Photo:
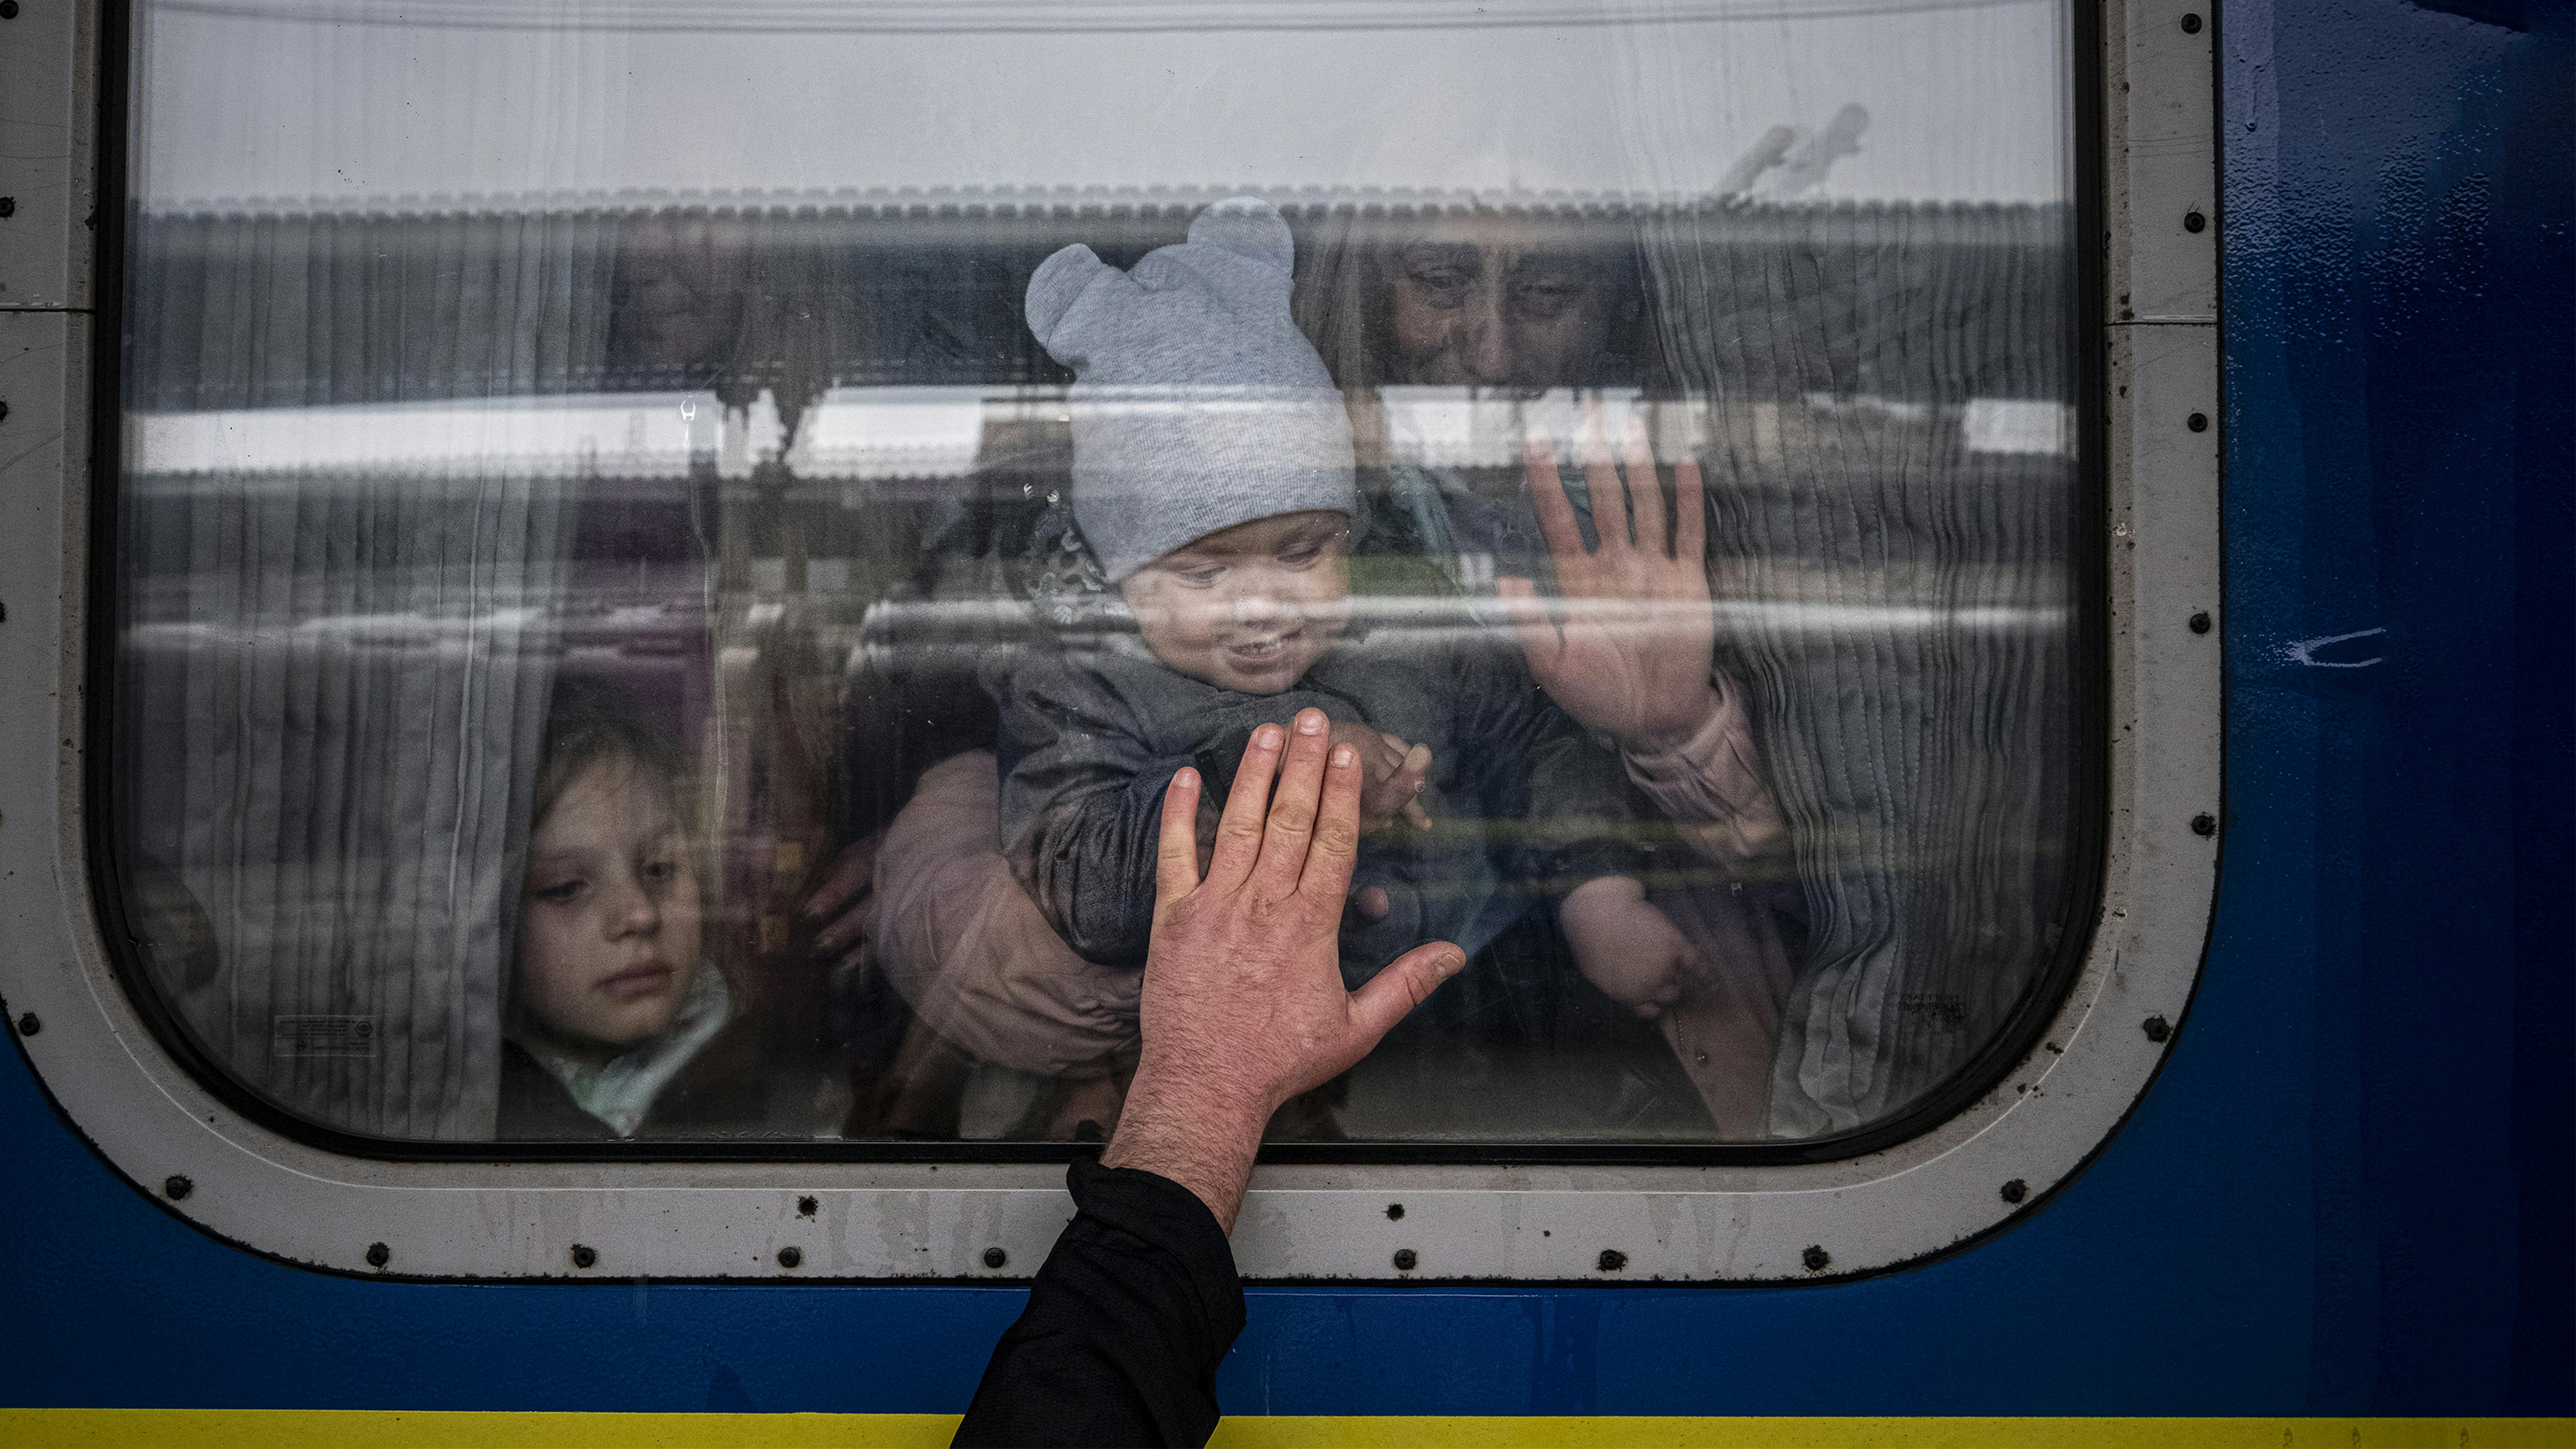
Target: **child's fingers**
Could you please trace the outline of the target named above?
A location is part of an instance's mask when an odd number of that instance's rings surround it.
[[[1337,722],[1331,728],[1330,738],[1333,743],[1350,745],[1359,750],[1364,783],[1363,811],[1373,813],[1387,813],[1373,808],[1370,802],[1377,797],[1377,792],[1400,771],[1410,747],[1401,737],[1368,726]]]
[[[1406,744],[1398,738],[1378,732],[1370,742],[1368,755],[1364,760],[1363,767],[1364,777],[1370,775],[1391,779],[1401,771],[1406,755]]]
[[[1200,878],[1196,825],[1202,782],[1195,768],[1184,767],[1175,774],[1165,791],[1158,838],[1156,889],[1158,902],[1168,902],[1197,888]]]
[[[1261,896],[1276,901],[1297,890],[1304,873],[1323,791],[1326,753],[1353,761],[1349,773],[1353,783],[1351,809],[1356,820],[1356,783],[1360,774],[1355,747],[1331,745],[1328,721],[1320,709],[1301,710],[1293,721],[1265,823],[1258,860],[1252,868],[1251,881]],[[1334,899],[1339,902],[1348,881],[1334,889]]]
[[[1671,949],[1662,974],[1645,992],[1645,1000],[1637,1006],[1639,1016],[1652,1020],[1666,1009],[1679,1003],[1684,993],[1686,976],[1700,958],[1697,949],[1674,927]]]
[[[1417,829],[1429,829],[1430,820],[1418,797],[1426,784],[1434,756],[1427,745],[1415,744],[1406,751],[1396,772],[1389,782],[1401,803],[1399,813]]]
[[[1272,780],[1278,769],[1285,733],[1277,725],[1264,724],[1253,730],[1218,823],[1216,846],[1205,879],[1223,889],[1232,889],[1250,874],[1259,858]]]
[[[1410,800],[1419,794],[1426,784],[1433,757],[1429,746],[1416,744],[1409,747],[1397,758],[1396,767],[1385,782],[1388,792],[1396,800]]]
[[[1684,976],[1683,963],[1678,960],[1674,964],[1674,970],[1654,987],[1650,995],[1650,1000],[1659,1005],[1670,1005],[1678,1002],[1684,993]]]

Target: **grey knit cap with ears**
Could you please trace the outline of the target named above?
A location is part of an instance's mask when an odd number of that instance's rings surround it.
[[[1026,292],[1026,319],[1043,348],[1078,377],[1072,393],[1074,519],[1113,583],[1154,559],[1211,533],[1259,518],[1312,509],[1357,514],[1350,427],[1344,405],[1318,355],[1290,318],[1293,239],[1280,213],[1263,200],[1240,198],[1211,205],[1192,222],[1186,243],[1158,248],[1124,273],[1105,264],[1084,244],[1067,245],[1040,264]]]

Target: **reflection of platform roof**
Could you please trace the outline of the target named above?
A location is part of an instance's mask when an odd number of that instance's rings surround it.
[[[1667,195],[1599,191],[1220,185],[1081,187],[980,186],[698,192],[571,190],[532,193],[387,196],[358,204],[343,198],[253,197],[155,201],[145,209],[146,219],[332,219],[506,217],[655,214],[920,218],[939,216],[1058,216],[1194,212],[1215,201],[1246,195],[1262,197],[1292,215],[1315,217],[1336,211],[1448,214],[1482,212],[1544,216],[1589,216],[1687,208],[1729,210],[1752,224],[1775,212],[1786,218],[1821,213],[1901,214],[1937,225],[1942,216],[2061,212],[2063,207],[1989,202],[1850,200],[1782,203],[1711,194]]]
[[[132,407],[157,414],[577,393],[718,391],[739,403],[771,385],[785,402],[839,386],[1046,387],[1070,380],[1029,337],[1020,306],[1027,277],[1049,252],[1079,240],[1120,264],[1180,236],[1200,206],[1246,187],[1155,189],[898,191],[795,196],[426,198],[364,213],[272,205],[144,214],[133,231],[131,316],[143,320],[126,357]],[[2073,212],[2058,205],[1763,202],[1545,193],[1327,192],[1274,192],[1300,233],[1301,258],[1340,235],[1365,244],[1377,220],[1399,234],[1436,215],[1521,217],[1553,233],[1551,245],[1609,260],[1622,275],[1648,275],[1647,249],[1684,243],[1718,262],[1692,266],[1694,327],[1737,340],[1733,392],[1788,401],[1819,392],[1950,403],[1974,397],[2064,397]],[[725,219],[721,245],[674,258],[698,269],[683,288],[703,310],[698,354],[673,361],[621,335],[620,294],[637,261],[673,244],[669,230],[636,231],[645,217]],[[1655,377],[1654,337],[1629,338],[1620,381]]]
[[[598,0],[533,8],[510,0],[409,0],[352,5],[346,0],[161,0],[161,8],[251,19],[505,31],[709,32],[802,35],[843,33],[1004,34],[1131,32],[1447,30],[1731,21],[1789,21],[1895,12],[1978,8],[1997,0],[1657,0],[1651,4],[1585,0],[1485,0],[1471,9],[1438,0],[1306,0],[1294,6],[1228,4],[1223,0],[1100,0],[1075,5],[1059,0],[882,0],[859,6],[836,0],[730,0],[717,17],[695,0]]]
[[[476,487],[491,476],[673,481],[705,473],[740,481],[780,437],[773,412],[727,408],[711,393],[619,393],[134,414],[125,459],[138,476],[167,479],[212,474],[274,477],[291,489],[334,474],[365,485]],[[848,387],[831,389],[811,406],[785,459],[803,484],[955,479],[973,473],[985,459],[988,429],[1050,416],[1065,405],[1060,391],[969,387]],[[1402,387],[1377,392],[1389,462],[1439,469],[1514,467],[1530,435],[1550,436],[1570,455],[1583,431],[1581,407],[1570,389],[1520,399],[1465,388]],[[1955,434],[1968,453],[2063,457],[2072,440],[2070,409],[2056,400],[1975,398],[1952,410],[1869,397],[1817,396],[1792,405],[1753,402],[1748,409],[1770,452],[1795,451],[1826,421]],[[1707,434],[1709,403],[1647,401],[1628,389],[1601,394],[1608,431],[1616,436],[1633,408],[1671,455]]]

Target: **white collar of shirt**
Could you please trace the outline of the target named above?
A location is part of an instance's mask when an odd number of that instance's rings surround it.
[[[632,1045],[602,1065],[581,1062],[537,1040],[522,1038],[519,1043],[541,1067],[561,1082],[578,1106],[610,1127],[621,1139],[633,1136],[663,1089],[727,1023],[730,1013],[730,995],[720,971],[703,963],[673,1020],[663,1032]]]

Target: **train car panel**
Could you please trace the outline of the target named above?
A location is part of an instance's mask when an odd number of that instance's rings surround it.
[[[2561,1442],[2564,1421],[2280,1420],[2174,1423],[2171,1415],[2569,1414],[2576,1335],[2569,1295],[2568,935],[2566,17],[2538,4],[2232,3],[2224,15],[2157,0],[2106,26],[2108,214],[2116,220],[2106,282],[2115,820],[2103,936],[2035,1064],[1929,1136],[1847,1164],[1710,1167],[1265,1166],[1277,1234],[1240,1243],[1256,1275],[1383,1278],[1392,1248],[1416,1250],[1418,1274],[1546,1282],[1263,1286],[1221,1382],[1232,1442],[1651,1442],[1689,1436],[1904,1442]],[[849,1433],[934,1441],[1021,1299],[1001,1282],[1035,1264],[1062,1212],[1046,1166],[1013,1164],[375,1162],[318,1149],[234,1114],[169,1058],[122,994],[89,897],[85,739],[89,329],[80,208],[28,203],[0,228],[0,480],[23,505],[0,543],[0,660],[12,767],[0,784],[0,895],[14,924],[0,982],[27,1072],[0,1082],[20,1286],[5,1295],[7,1398],[66,1408],[0,1418],[0,1433],[33,1441],[444,1434],[417,1411],[582,1411],[574,1420],[477,1424],[495,1437]],[[89,10],[30,3],[6,22],[8,77],[86,44]],[[2128,1415],[2155,1421],[1673,1421],[1615,1415]],[[1598,1247],[1619,1244],[1626,1274],[1794,1280],[1750,1287],[1601,1285]],[[1726,1183],[1707,1225],[1639,1179],[1686,1172]],[[84,90],[11,88],[69,113],[65,195],[77,195]],[[2198,128],[2215,44],[2226,169],[2216,191]],[[1578,1415],[1577,1419],[1310,1421],[1274,1415]],[[2221,645],[2225,650],[2226,799],[2215,798]],[[939,1286],[779,1281],[911,1275],[961,1280]],[[414,1280],[449,1275],[597,1279],[485,1285]],[[108,1404],[183,1412],[149,1422],[87,1414]],[[778,1411],[898,1416],[799,1422]]]

